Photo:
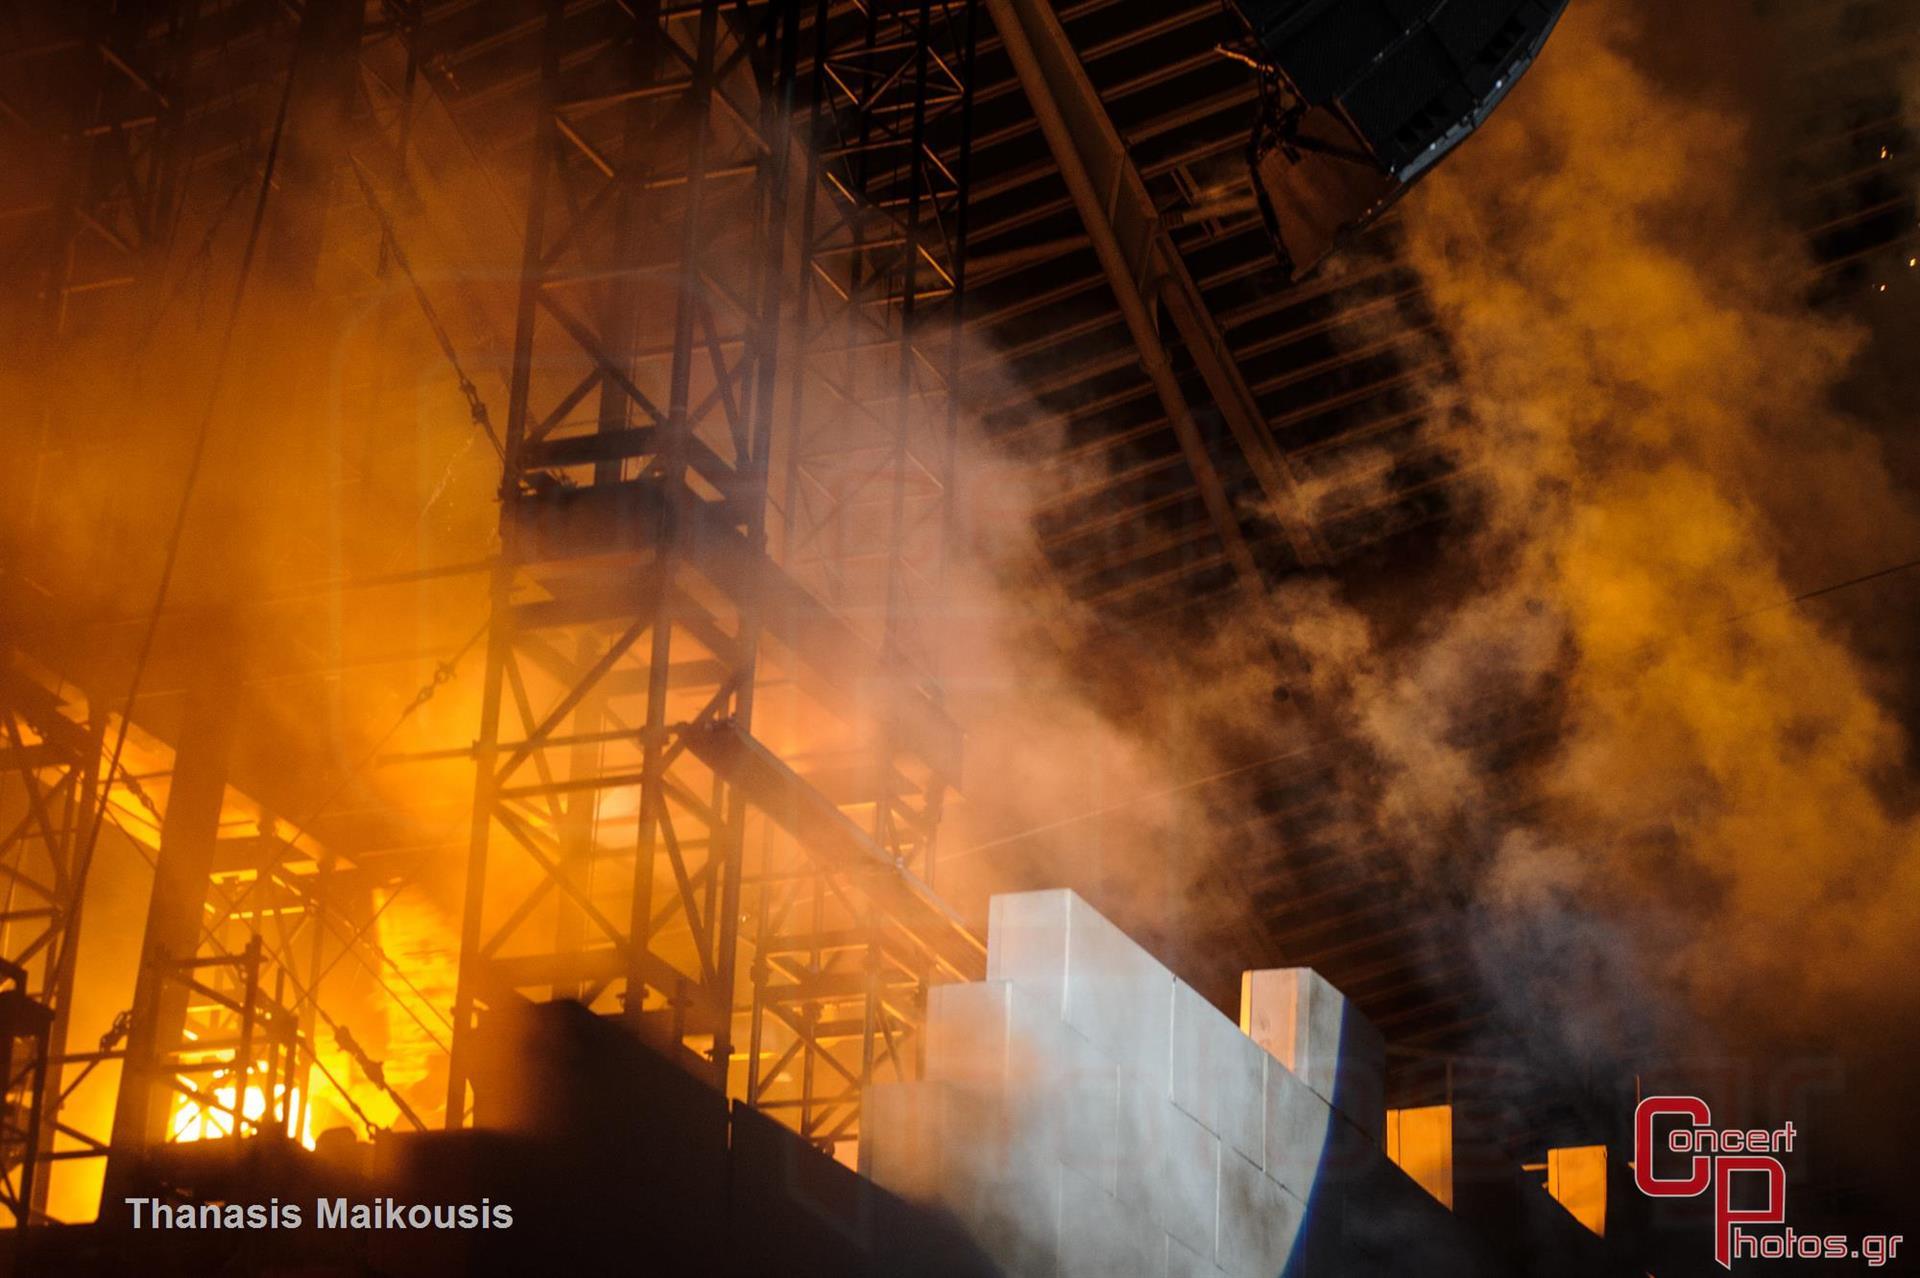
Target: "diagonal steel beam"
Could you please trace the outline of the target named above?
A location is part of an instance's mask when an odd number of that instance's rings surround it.
[[[1257,590],[1263,584],[1171,364],[1155,320],[1155,305],[1164,305],[1300,562],[1325,563],[1325,546],[1305,514],[1297,480],[1153,202],[1144,182],[1048,0],[986,0],[1016,73],[1026,93],[1124,315],[1143,364],[1180,441],[1204,501],[1243,584]]]

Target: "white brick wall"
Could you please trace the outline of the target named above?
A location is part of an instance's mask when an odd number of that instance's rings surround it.
[[[876,1086],[866,1099],[861,1146],[863,1168],[878,1184],[951,1209],[1012,1274],[1038,1278],[1148,1274],[1276,1278],[1295,1244],[1331,1123],[1335,1048],[1313,1035],[1315,998],[1323,1037],[1330,1007],[1335,1045],[1348,1010],[1303,981],[1300,1056],[1323,1066],[1323,1087],[1310,1087],[1076,895],[1061,891],[996,897],[990,906],[988,982],[935,989],[928,1005],[925,1082]]]
[[[1284,1064],[1316,1094],[1338,1109],[1377,1143],[1384,1141],[1384,1041],[1376,1028],[1333,986],[1312,969],[1294,968],[1250,972],[1243,974],[1241,1025],[1246,1034]]]

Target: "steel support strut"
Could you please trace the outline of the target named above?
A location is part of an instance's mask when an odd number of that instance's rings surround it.
[[[450,1126],[484,1104],[480,1028],[487,1014],[523,998],[574,997],[704,1061],[712,1075],[828,1143],[853,1130],[859,1085],[881,1068],[907,1072],[919,991],[933,974],[978,974],[980,949],[924,886],[943,794],[958,778],[958,733],[928,691],[937,669],[928,635],[950,509],[953,413],[941,316],[957,301],[954,224],[965,190],[938,156],[962,136],[975,6],[915,0],[838,13],[823,3],[708,3],[638,6],[617,45],[582,54],[566,5],[548,8],[506,431],[500,564],[482,710],[448,1113]],[[858,953],[820,939],[860,921]],[[744,873],[751,847],[768,870]]]
[[[1228,426],[1300,563],[1323,563],[1326,549],[1305,513],[1296,478],[1154,204],[1148,189],[1052,8],[1045,0],[985,0],[1121,309],[1143,365],[1177,435],[1215,528],[1244,586],[1260,594],[1263,582],[1155,321],[1156,306],[1164,304],[1215,405]]]

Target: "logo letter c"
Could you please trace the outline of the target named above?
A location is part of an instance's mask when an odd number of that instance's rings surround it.
[[[1655,1118],[1664,1115],[1680,1115],[1688,1118],[1696,1128],[1710,1124],[1710,1109],[1702,1099],[1689,1097],[1650,1097],[1641,1101],[1635,1112],[1635,1177],[1638,1188],[1649,1197],[1695,1197],[1705,1192],[1712,1180],[1712,1159],[1697,1155],[1692,1159],[1690,1176],[1684,1178],[1665,1178],[1655,1175],[1653,1164],[1653,1127]]]

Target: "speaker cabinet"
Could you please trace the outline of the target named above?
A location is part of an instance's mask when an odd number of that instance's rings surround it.
[[[1567,0],[1234,0],[1277,84],[1255,156],[1256,186],[1283,254],[1297,275],[1311,269],[1342,237],[1371,220],[1482,123],[1536,58],[1566,8]]]

